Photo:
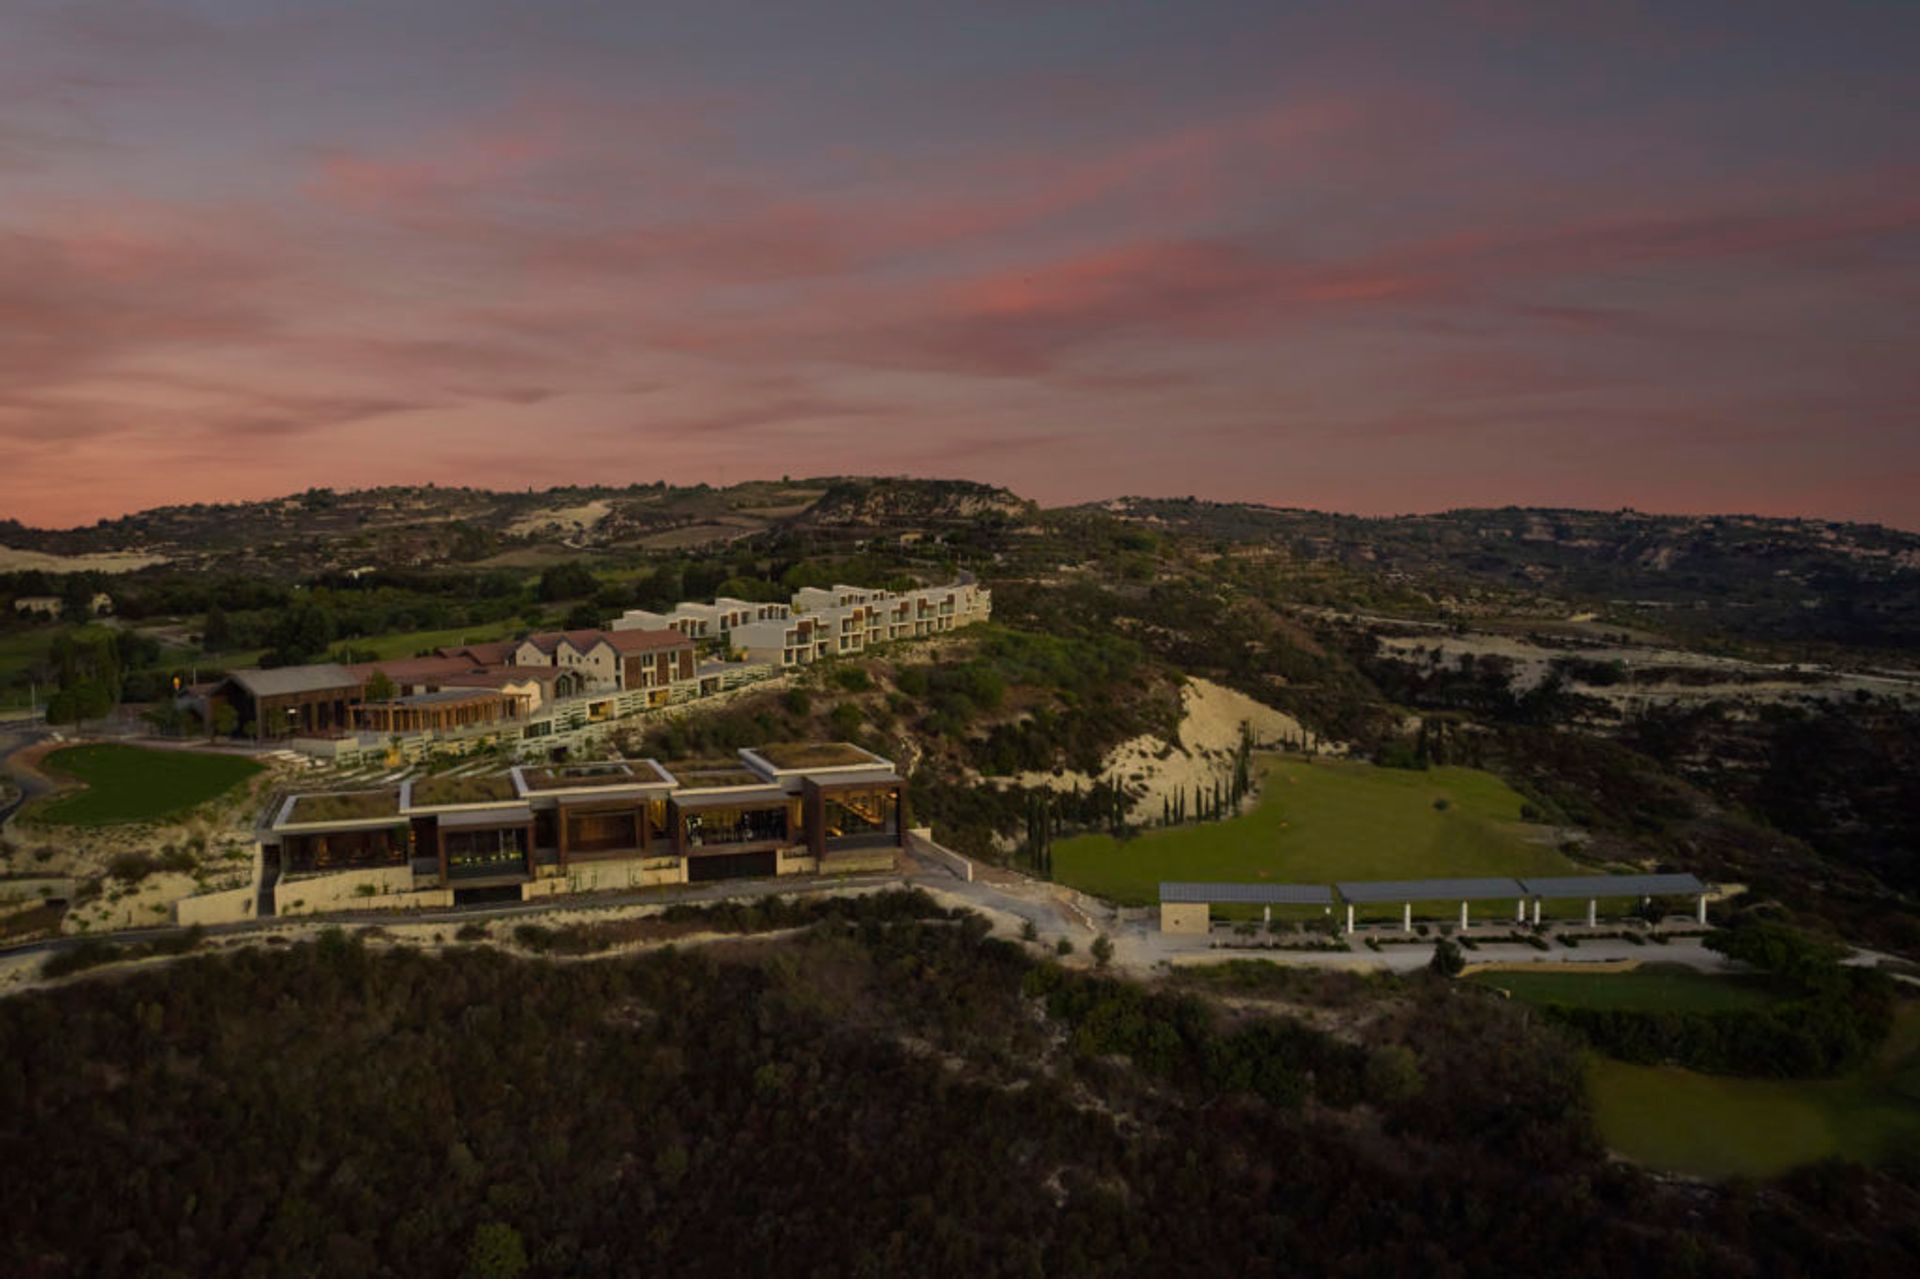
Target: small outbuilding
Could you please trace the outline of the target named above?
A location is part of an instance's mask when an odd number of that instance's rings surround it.
[[[1330,910],[1333,902],[1331,890],[1326,885],[1220,882],[1164,882],[1159,885],[1161,932],[1175,934],[1207,934],[1211,925],[1211,907],[1216,904],[1255,904],[1263,907],[1263,918],[1270,922],[1273,905],[1311,905]]]

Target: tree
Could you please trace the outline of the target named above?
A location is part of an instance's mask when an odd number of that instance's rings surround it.
[[[1430,971],[1448,978],[1458,976],[1465,966],[1464,955],[1459,945],[1450,938],[1442,938],[1436,946],[1429,967]]]
[[[296,603],[269,628],[266,638],[269,651],[262,659],[261,666],[295,665],[315,660],[327,651],[336,635],[335,619],[327,607],[312,599],[302,599]]]
[[[62,604],[62,619],[82,624],[92,616],[92,602],[96,592],[94,585],[84,574],[67,574],[63,580],[60,596]]]
[[[634,603],[640,607],[654,611],[665,611],[684,599],[682,574],[678,565],[664,564],[655,569],[651,574],[636,584],[633,594]]]
[[[1114,948],[1112,943],[1105,933],[1097,935],[1091,944],[1090,951],[1097,967],[1105,969],[1109,964],[1113,956]]]
[[[233,640],[231,624],[225,610],[216,602],[207,611],[203,625],[202,642],[203,648],[210,652],[219,652],[231,647]]]
[[[593,601],[584,601],[570,608],[564,619],[564,628],[571,630],[586,630],[597,629],[602,625],[604,618],[598,606]]]
[[[485,1222],[476,1227],[469,1250],[467,1273],[475,1279],[516,1279],[527,1270],[528,1261],[522,1236],[512,1226],[497,1222]]]
[[[535,593],[541,601],[550,602],[593,595],[599,587],[599,581],[585,565],[572,562],[547,567],[542,573]]]
[[[364,699],[373,702],[391,701],[399,694],[395,684],[384,671],[375,671],[366,683],[364,691]]]
[[[857,735],[864,722],[864,717],[858,704],[851,702],[841,702],[835,706],[827,719],[833,736],[843,739],[851,739]]]
[[[1387,1044],[1373,1051],[1367,1059],[1364,1082],[1366,1095],[1377,1105],[1390,1106],[1403,1103],[1418,1095],[1425,1085],[1418,1059],[1410,1049],[1401,1044]]]
[[[230,736],[239,728],[238,715],[234,707],[226,701],[218,701],[213,704],[209,728],[213,736]]]

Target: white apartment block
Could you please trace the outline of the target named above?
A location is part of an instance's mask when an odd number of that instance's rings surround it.
[[[953,585],[897,592],[837,585],[831,588],[805,588],[795,593],[792,616],[783,619],[752,622],[735,628],[731,641],[750,661],[787,669],[827,657],[854,654],[883,643],[938,634],[989,619],[992,593],[971,583]]]
[[[721,597],[709,603],[680,602],[668,614],[642,610],[629,610],[611,624],[613,630],[675,630],[693,640],[715,640],[731,644],[734,630],[749,624],[786,619],[791,613],[791,607],[784,603],[758,602]]]

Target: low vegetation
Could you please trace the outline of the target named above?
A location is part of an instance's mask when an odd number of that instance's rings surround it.
[[[1520,1237],[1568,1276],[1899,1272],[1920,1262],[1920,1242],[1886,1227],[1920,1208],[1913,1186],[1862,1170],[1839,1171],[1816,1189],[1684,1196],[1602,1158],[1582,1118],[1578,1056],[1514,1007],[1421,976],[1359,993],[1370,1012],[1337,1036],[1290,1017],[1219,1009],[1201,995],[1145,988],[1040,963],[973,920],[921,919],[912,901],[870,900],[791,939],[556,965],[463,945],[436,956],[324,934],[318,941],[206,956],[0,1000],[0,1157],[29,1174],[5,1180],[0,1267],[11,1273],[462,1275],[631,1273],[636,1255],[667,1256],[685,1276],[785,1273],[1092,1276],[1208,1272],[1419,1273],[1441,1264],[1471,1274],[1506,1269]]]

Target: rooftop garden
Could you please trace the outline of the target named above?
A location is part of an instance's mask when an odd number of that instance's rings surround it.
[[[504,802],[518,798],[510,776],[497,774],[478,776],[433,776],[414,780],[411,790],[411,803],[413,807]]]
[[[286,819],[292,823],[314,823],[355,821],[399,816],[399,791],[396,787],[379,790],[315,794],[299,796]]]
[[[535,790],[554,790],[587,787],[608,787],[633,785],[656,779],[638,775],[626,763],[616,762],[565,767],[523,769],[522,776],[529,788]]]
[[[872,765],[878,762],[876,757],[861,748],[842,742],[799,742],[795,743],[776,743],[755,748],[755,753],[778,769],[824,768]]]
[[[668,770],[683,788],[710,788],[767,785],[767,779],[745,767],[736,759],[722,758],[694,759],[673,762],[667,765]]]

